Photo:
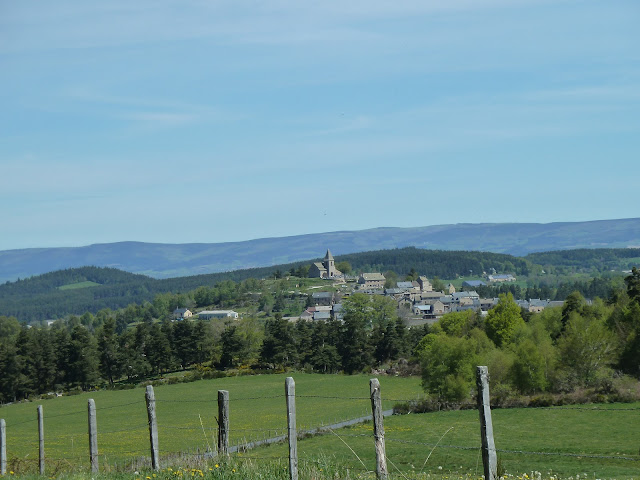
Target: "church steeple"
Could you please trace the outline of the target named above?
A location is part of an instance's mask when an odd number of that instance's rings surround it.
[[[334,258],[331,253],[329,249],[327,249],[327,252],[324,259],[323,264],[327,272],[328,277],[331,278],[335,276],[336,272],[334,262]]]

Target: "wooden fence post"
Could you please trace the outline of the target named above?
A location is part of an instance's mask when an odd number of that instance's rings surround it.
[[[4,419],[0,419],[0,475],[5,476],[7,467],[6,444],[6,423]]]
[[[44,438],[44,428],[43,413],[43,409],[42,405],[37,406],[38,422],[39,446],[39,471],[40,475],[45,475],[45,461]]]
[[[289,449],[289,466],[290,480],[298,480],[298,466],[297,443],[296,418],[295,403],[295,383],[293,377],[287,377],[285,381],[286,402],[287,408],[288,435]]]
[[[88,399],[88,422],[89,444],[90,461],[91,471],[95,473],[99,472],[98,455],[97,424],[95,400],[94,399]]]
[[[148,417],[151,452],[152,470],[159,470],[159,459],[158,436],[154,390],[152,386],[148,384],[145,395]]]
[[[477,391],[477,403],[479,412],[481,427],[482,453],[485,480],[497,480],[497,457],[494,440],[490,406],[489,383],[489,375],[487,366],[477,366],[476,375]]]
[[[385,448],[383,414],[381,402],[381,397],[380,384],[378,378],[370,379],[370,393],[374,431],[374,437],[376,457],[376,475],[379,480],[386,480],[388,473]]]
[[[228,455],[229,437],[229,392],[225,390],[218,390],[218,455]]]

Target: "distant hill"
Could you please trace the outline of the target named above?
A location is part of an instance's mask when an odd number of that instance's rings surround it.
[[[161,244],[134,242],[124,242],[68,248],[43,248],[0,251],[0,282],[11,281],[62,269],[86,266],[110,267],[155,278],[166,278],[270,266],[321,257],[328,247],[336,255],[412,246],[424,249],[481,251],[524,256],[530,253],[583,248],[614,248],[640,246],[640,218],[630,219],[552,223],[545,224],[533,223],[460,224],[407,228],[380,228],[357,231],[346,231],[222,243]]]
[[[14,316],[23,321],[43,320],[71,314],[81,315],[85,312],[95,313],[104,308],[116,309],[153,300],[157,294],[170,292],[176,294],[191,291],[201,286],[212,286],[224,280],[242,281],[251,278],[265,278],[277,271],[286,272],[320,258],[300,262],[226,272],[162,279],[158,279],[104,267],[82,267],[56,271],[0,285],[0,315]],[[407,247],[402,249],[382,250],[339,256],[335,259],[349,261],[355,271],[381,271],[392,270],[402,274],[408,273],[412,267],[431,276],[451,277],[471,271],[479,272],[490,268],[517,273],[526,273],[531,267],[531,263],[526,260],[508,255],[483,252],[436,251]],[[63,288],[76,285],[83,288]]]
[[[251,278],[259,279],[269,277],[278,271],[284,274],[303,265],[307,265],[316,259],[272,266],[218,273],[162,279],[158,279],[104,267],[85,267],[61,270],[0,285],[0,316],[14,316],[24,322],[62,317],[69,314],[81,315],[86,312],[95,313],[104,308],[116,309],[153,300],[156,295],[165,293],[180,294],[192,291],[202,286],[214,286],[220,282],[230,280],[238,282]],[[336,261],[346,261],[350,263],[354,273],[365,271],[393,271],[402,276],[413,270],[429,277],[452,278],[495,269],[499,273],[513,273],[519,276],[540,273],[543,268],[561,275],[577,272],[598,275],[601,271],[629,269],[640,264],[640,249],[617,249],[571,250],[533,254],[523,258],[509,255],[486,252],[426,250],[413,247],[407,247],[400,249],[381,250],[336,256]]]

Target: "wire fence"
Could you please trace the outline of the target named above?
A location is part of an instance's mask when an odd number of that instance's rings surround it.
[[[502,467],[514,472],[551,470],[571,474],[584,471],[615,475],[636,474],[640,469],[640,406],[603,405],[492,409],[495,449]],[[477,403],[441,403],[431,413],[393,415],[392,405],[416,402],[416,398],[384,398],[384,440],[389,471],[449,472],[482,474],[482,446]],[[301,394],[294,397],[297,410],[296,431],[299,462],[311,464],[330,460],[356,472],[375,472],[378,460],[373,445],[378,438],[372,429],[372,396]],[[38,458],[39,433],[36,418],[9,418],[2,440],[6,448],[5,468],[16,473],[33,473],[43,461],[48,475],[70,469],[90,469],[89,436],[87,429],[87,410],[76,406],[66,411],[59,409],[45,416],[45,458]],[[168,466],[172,462],[205,462],[219,456],[219,400],[208,391],[206,395],[196,398],[163,398],[162,393],[156,398],[161,463]],[[288,460],[289,423],[284,394],[247,395],[235,397],[231,390],[229,400],[230,423],[228,452],[234,459],[259,462]],[[148,411],[143,399],[117,403],[111,398],[103,404],[96,402],[100,470],[138,470],[152,467]]]

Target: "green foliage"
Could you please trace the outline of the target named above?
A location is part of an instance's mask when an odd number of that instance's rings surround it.
[[[603,248],[601,249],[586,249],[558,250],[554,251],[528,254],[524,258],[535,264],[541,265],[548,271],[552,269],[558,272],[579,272],[608,271],[614,269],[624,270],[629,269],[636,264],[638,257],[640,257],[640,249],[636,248]]]
[[[545,362],[544,356],[532,339],[526,339],[515,347],[515,359],[511,369],[512,383],[521,393],[528,394],[536,392],[545,391],[548,386],[546,375]]]
[[[605,320],[585,317],[573,312],[566,325],[565,330],[557,342],[562,365],[574,374],[579,385],[592,386],[600,370],[610,366],[614,362],[615,344],[615,338],[612,332],[606,328]]]
[[[11,343],[19,333],[21,327],[19,321],[14,317],[7,317],[0,314],[0,343]]]
[[[297,353],[294,337],[293,325],[283,318],[280,314],[276,314],[275,318],[267,320],[265,326],[265,333],[260,355],[260,361],[264,363],[273,363],[281,368],[286,367],[290,367],[296,363]]]
[[[468,336],[471,330],[475,327],[476,321],[476,313],[472,310],[466,310],[461,312],[451,312],[442,316],[438,323],[440,327],[447,335],[458,336]]]
[[[350,274],[352,271],[352,265],[347,261],[339,261],[341,262],[336,262],[335,266],[337,270],[338,270],[344,274]]]
[[[585,300],[579,291],[574,291],[567,297],[564,303],[562,310],[562,318],[561,318],[563,329],[565,328],[568,321],[570,317],[573,312],[579,312],[585,304]]]
[[[372,322],[372,310],[371,299],[368,295],[360,293],[356,293],[343,302],[343,313],[344,311],[343,323],[340,329],[340,336],[338,349],[342,359],[342,364],[345,372],[350,374],[358,373],[365,367],[372,363],[372,354],[368,339],[367,331],[371,328]]]
[[[500,295],[498,304],[492,309],[488,313],[486,320],[486,332],[489,338],[499,347],[507,345],[515,334],[517,329],[524,325],[520,312],[520,308],[511,294]]]
[[[436,291],[444,291],[445,287],[445,284],[436,274],[431,281],[433,290]]]
[[[629,298],[638,303],[640,303],[640,270],[634,266],[632,270],[631,274],[624,279],[627,286],[627,291]]]
[[[427,334],[418,346],[417,351],[422,367],[422,384],[425,391],[433,395],[440,401],[459,402],[467,399],[473,386],[474,376],[474,369],[477,364],[476,343],[473,339],[448,336],[444,334]]]

